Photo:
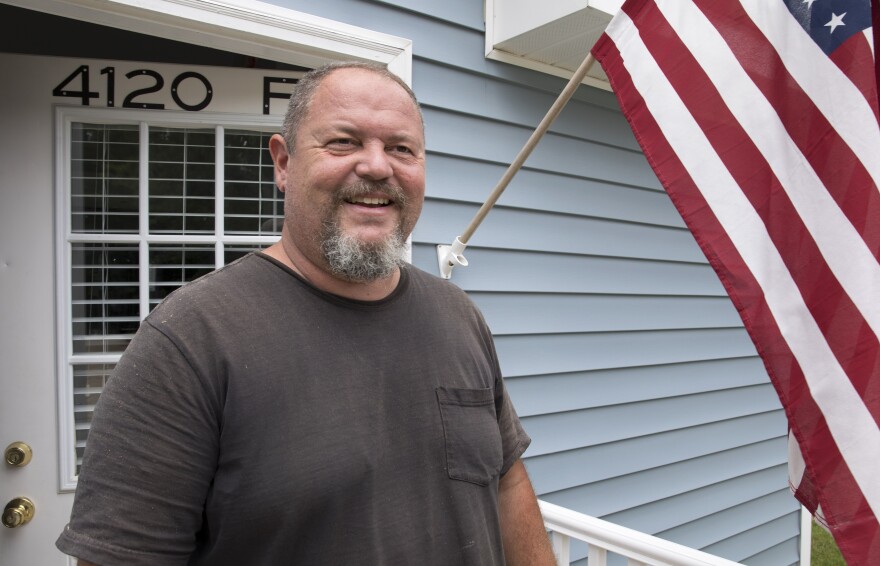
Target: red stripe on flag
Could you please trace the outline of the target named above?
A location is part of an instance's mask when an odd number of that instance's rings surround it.
[[[829,267],[766,159],[739,124],[688,49],[679,43],[677,52],[670,56],[680,60],[676,64],[688,68],[677,76],[667,75],[763,221],[802,294],[807,305],[838,360],[862,398],[878,383],[871,378],[880,367],[880,343]],[[880,197],[866,170],[787,72],[777,54],[737,4],[697,0],[696,3],[725,39],[745,69],[771,103],[801,151],[810,151],[813,164],[826,187],[844,186],[838,192],[848,206],[846,212],[851,222],[856,215],[863,226],[862,236],[873,240],[875,258],[880,251]],[[843,163],[856,172],[850,179],[841,180],[840,171]],[[880,406],[869,406],[876,423],[880,423]],[[645,43],[653,39],[651,34],[642,33]],[[676,61],[670,60],[660,66],[667,68]],[[730,20],[738,23],[734,30],[729,24]]]
[[[733,300],[767,368],[803,452],[807,470],[799,496],[809,499],[814,489],[839,544],[851,566],[880,563],[880,527],[835,442],[822,413],[812,397],[802,369],[782,335],[759,284],[662,131],[635,85],[617,47],[609,36],[604,34],[592,51],[605,69],[643,151]],[[877,381],[878,371],[877,339],[833,276],[787,196],[781,194],[779,181],[724,104],[693,57],[685,50],[671,26],[649,0],[628,1],[623,8],[637,24],[640,35],[686,102],[716,151],[746,148],[744,155],[724,158],[727,166],[759,212],[775,245],[780,248],[788,269],[792,271],[807,304],[839,359],[849,360],[843,367],[856,376],[861,396],[872,406],[875,423],[877,419]],[[809,286],[832,287],[831,294],[814,295]],[[842,339],[837,333],[855,321],[854,328],[844,329]],[[862,346],[853,349],[851,340]]]
[[[640,29],[640,36],[722,161],[761,218],[775,246],[801,292],[808,308],[850,380],[859,392],[865,392],[871,384],[873,364],[880,360],[880,344],[874,334],[861,331],[868,325],[832,272],[767,160],[729,109],[715,87],[687,47],[676,39],[676,33],[656,7],[648,4],[636,16],[650,21],[651,25]],[[769,48],[760,36],[751,38],[753,44]],[[872,406],[874,421],[880,423],[880,408]],[[758,296],[763,292],[756,285],[751,296]],[[827,445],[819,450],[829,450]]]
[[[823,515],[816,515],[820,505],[818,498],[818,494],[811,476],[807,471],[797,484],[791,483],[789,485],[790,489],[800,503],[805,506],[822,526],[829,530],[827,522]]]
[[[766,160],[728,109],[712,83],[690,52],[677,38],[676,33],[655,6],[647,4],[635,17],[651,21],[649,25],[638,28],[640,36],[730,172],[761,216],[773,240],[803,292],[820,285],[831,289],[819,305],[807,305],[817,309],[830,302],[838,309],[845,303],[851,316],[865,323],[832,274]],[[739,281],[743,283],[730,293],[756,345],[761,349],[769,372],[776,377],[774,384],[784,403],[800,419],[793,427],[805,459],[818,480],[826,484],[836,480],[840,471],[836,462],[843,461],[817,406],[811,397],[801,370],[779,330],[758,284],[714,216],[707,213],[708,206],[692,180],[678,173],[677,178],[689,180],[666,187],[671,196],[687,192],[691,204],[683,205],[673,199],[695,236],[704,233],[711,222],[711,238],[697,238],[708,258],[712,252],[717,258],[713,265],[725,281]],[[823,309],[825,331],[837,319],[835,309]],[[836,516],[842,502],[822,502],[828,516]],[[858,493],[858,487],[848,471],[848,492]],[[727,253],[717,253],[721,240],[730,248]],[[663,167],[668,167],[674,160],[664,154]],[[647,144],[656,146],[660,142],[654,139]],[[818,459],[817,454],[836,456]],[[711,242],[714,249],[707,249],[706,242]],[[798,368],[784,375],[793,365]],[[874,340],[874,356],[878,350]]]
[[[775,109],[790,137],[807,158],[824,185],[871,250],[875,258],[880,258],[880,223],[876,222],[880,215],[880,194],[863,163],[859,160],[834,128],[788,72],[782,60],[738,3],[698,0],[694,2],[720,33],[744,69]],[[858,34],[851,39],[864,41],[864,34]],[[839,47],[836,53],[847,49]]]
[[[772,316],[765,315],[770,310],[762,294],[755,291],[759,285],[686,169],[665,138],[623,65],[614,61],[621,58],[613,42],[609,40],[598,44],[592,52],[603,65],[616,94],[646,156],[707,257],[746,324],[778,393],[795,435],[803,445],[808,439],[829,447],[823,457],[817,460],[805,452],[804,457],[809,469],[817,470],[819,478],[847,495],[832,502],[820,500],[823,507],[830,506],[833,513],[849,516],[862,509],[864,503],[854,479],[846,467],[819,409],[810,395],[803,372],[790,350]],[[808,490],[813,483],[808,476],[803,486]],[[811,504],[814,510],[816,502],[802,498],[803,504]],[[816,495],[808,491],[798,495],[810,497]]]

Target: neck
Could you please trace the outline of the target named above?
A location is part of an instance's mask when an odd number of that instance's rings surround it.
[[[396,288],[400,278],[400,272],[397,268],[391,275],[385,278],[366,282],[351,281],[337,278],[325,268],[317,265],[309,260],[292,244],[283,239],[265,250],[266,254],[280,261],[298,274],[313,286],[323,291],[350,299],[371,301],[383,299],[392,293]]]

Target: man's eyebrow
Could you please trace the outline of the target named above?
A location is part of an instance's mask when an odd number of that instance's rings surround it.
[[[398,142],[414,143],[415,144],[422,145],[423,143],[421,136],[416,136],[404,133],[396,133],[389,136],[389,142],[395,143]]]
[[[344,134],[353,136],[357,136],[361,134],[361,130],[357,125],[344,122],[329,122],[321,130],[329,135]],[[401,131],[393,132],[386,137],[387,143],[398,143],[403,142],[415,144],[420,146],[424,145],[424,141],[421,135],[416,133],[412,134]]]
[[[328,122],[319,130],[328,133],[340,133],[352,135],[356,134],[358,132],[358,128],[352,124],[342,123],[338,123]]]

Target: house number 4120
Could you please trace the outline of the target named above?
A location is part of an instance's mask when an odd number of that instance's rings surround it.
[[[171,97],[180,109],[191,111],[201,111],[209,105],[213,96],[213,88],[208,79],[198,72],[185,71],[176,76],[171,83]],[[122,108],[153,109],[164,109],[166,104],[148,101],[150,95],[161,91],[165,85],[165,80],[159,72],[148,69],[139,69],[128,72],[124,75],[128,81],[138,80],[142,86],[145,82],[138,77],[145,77],[147,85],[130,91],[125,97],[122,104]],[[90,100],[100,98],[100,93],[90,90],[90,70],[88,65],[81,65],[53,89],[52,96],[79,98],[83,106],[90,106]],[[202,84],[204,91],[201,101],[194,103],[189,103],[182,100],[178,92],[181,84],[187,80],[195,80]],[[116,81],[115,67],[105,67],[99,71],[106,82],[106,98],[108,107],[115,107]]]

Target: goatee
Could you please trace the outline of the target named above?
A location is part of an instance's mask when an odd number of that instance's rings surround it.
[[[337,277],[354,282],[371,282],[391,276],[397,268],[404,264],[407,248],[405,235],[399,223],[386,238],[380,241],[367,243],[343,232],[335,217],[323,223],[320,240],[323,256],[331,272]],[[380,193],[386,196],[402,210],[406,210],[406,196],[399,187],[384,183],[362,182],[342,188],[335,196],[336,209],[344,203],[358,196]]]

